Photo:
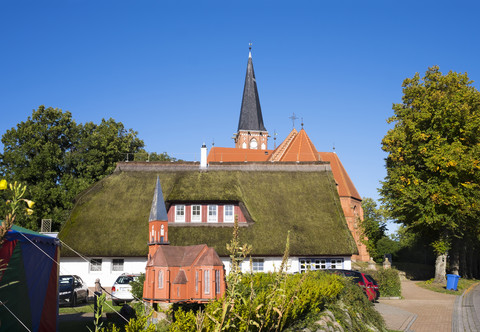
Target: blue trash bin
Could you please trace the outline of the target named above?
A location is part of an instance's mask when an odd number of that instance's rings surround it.
[[[457,290],[458,282],[458,281],[460,277],[459,275],[447,274],[447,284],[446,289],[449,290]]]

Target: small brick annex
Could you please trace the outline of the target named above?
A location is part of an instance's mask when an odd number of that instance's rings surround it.
[[[143,299],[151,304],[181,302],[207,302],[213,299],[219,298],[225,293],[225,272],[223,263],[215,250],[204,244],[189,246],[170,246],[168,239],[168,218],[160,182],[158,177],[149,218],[149,236],[148,243],[149,249],[143,295]]]

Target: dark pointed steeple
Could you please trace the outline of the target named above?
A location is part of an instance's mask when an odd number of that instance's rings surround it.
[[[238,127],[238,131],[243,130],[266,131],[263,120],[259,98],[251,54],[251,45],[250,43],[249,52],[249,56],[247,65],[247,69],[244,88],[241,109]]]
[[[250,42],[249,55],[241,108],[237,134],[233,137],[235,141],[235,147],[245,149],[257,149],[266,150],[269,136],[264,125],[255,77],[251,53],[251,44]]]
[[[163,196],[161,185],[159,179],[158,175],[157,177],[157,181],[154,193],[151,209],[149,218],[149,222],[154,221],[167,221],[168,219],[167,213]]]

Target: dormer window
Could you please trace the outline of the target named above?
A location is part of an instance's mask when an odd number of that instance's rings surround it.
[[[201,222],[201,205],[192,205],[191,210],[191,222]]]
[[[208,205],[208,222],[217,222],[217,205]]]
[[[232,205],[225,205],[224,208],[224,222],[233,222],[234,220],[234,206]]]
[[[185,205],[176,205],[175,208],[175,221],[178,222],[185,222]]]

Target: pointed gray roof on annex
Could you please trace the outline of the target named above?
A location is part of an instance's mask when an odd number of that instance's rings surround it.
[[[149,222],[152,221],[167,221],[168,219],[167,213],[163,196],[163,194],[159,178],[157,175],[157,181],[155,189],[149,218]]]
[[[248,62],[243,95],[240,116],[239,121],[238,130],[245,130],[266,131],[263,120],[259,98],[255,76],[251,53],[251,43],[250,48]]]

